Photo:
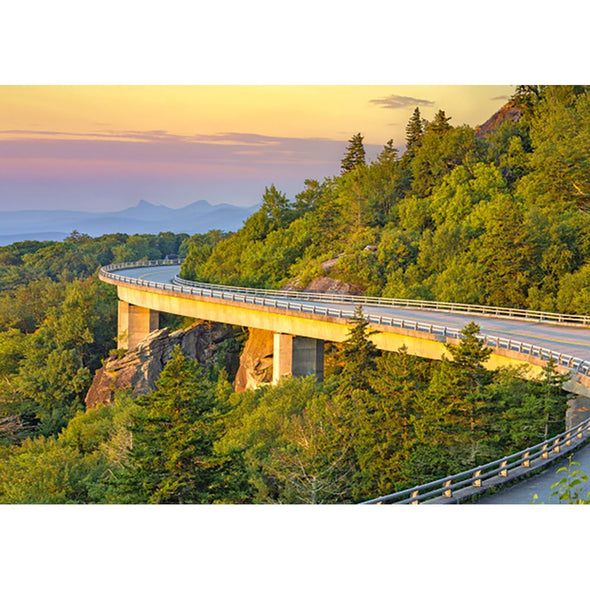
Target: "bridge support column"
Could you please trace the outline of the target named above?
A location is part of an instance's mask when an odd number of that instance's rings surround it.
[[[294,376],[299,377],[314,374],[318,381],[323,381],[324,355],[324,341],[312,338],[294,336],[289,334],[275,333],[274,338],[273,361],[273,384],[277,383],[282,376]]]
[[[134,348],[138,343],[150,333],[158,329],[159,325],[159,315],[158,311],[141,307],[119,300],[118,305],[118,348],[130,350]]]

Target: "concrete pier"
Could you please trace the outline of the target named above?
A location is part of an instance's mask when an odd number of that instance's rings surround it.
[[[323,381],[324,354],[324,341],[313,338],[303,337],[280,333],[274,333],[273,365],[273,384],[277,383],[282,376],[293,376],[300,377],[315,374],[318,381]]]
[[[153,331],[159,329],[159,312],[155,310],[138,306],[119,300],[118,305],[118,348],[130,350],[136,347],[139,342]]]

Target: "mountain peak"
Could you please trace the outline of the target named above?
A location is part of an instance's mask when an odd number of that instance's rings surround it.
[[[164,207],[163,205],[156,205],[144,199],[140,199],[140,200],[136,206],[131,208],[134,209],[151,209],[155,208]]]

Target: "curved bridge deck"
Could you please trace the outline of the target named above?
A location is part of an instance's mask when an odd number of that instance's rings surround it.
[[[100,271],[102,280],[117,285],[120,299],[135,306],[208,320],[257,328],[307,338],[340,342],[347,338],[350,319],[360,299],[364,315],[368,317],[376,333],[371,337],[379,349],[396,351],[404,344],[410,353],[429,358],[440,358],[445,352],[445,342],[457,342],[460,330],[472,320],[479,325],[487,343],[494,350],[487,365],[491,368],[509,364],[526,366],[531,376],[537,374],[552,355],[562,372],[572,372],[565,388],[590,397],[590,328],[584,324],[588,318],[580,317],[580,325],[571,325],[577,316],[559,316],[555,314],[541,314],[475,306],[456,306],[469,311],[449,311],[450,304],[441,304],[446,310],[426,309],[382,303],[378,298],[358,298],[334,295],[260,290],[206,285],[178,280],[179,264],[143,263],[147,265],[128,268],[108,267]],[[508,315],[514,313],[531,314],[531,318],[496,317],[504,311]],[[490,309],[490,314],[479,311]]]

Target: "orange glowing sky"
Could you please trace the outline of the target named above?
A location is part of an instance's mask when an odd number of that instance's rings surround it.
[[[406,123],[417,105],[428,120],[441,108],[455,125],[479,125],[505,103],[514,86],[0,86],[0,209],[33,208],[65,208],[111,210],[135,204],[140,197],[176,208],[201,198],[248,205],[258,202],[265,186],[274,183],[291,197],[302,187],[304,178],[321,178],[338,173],[339,160],[352,134],[362,132],[370,159],[375,156],[382,145],[390,139],[403,148]]]

